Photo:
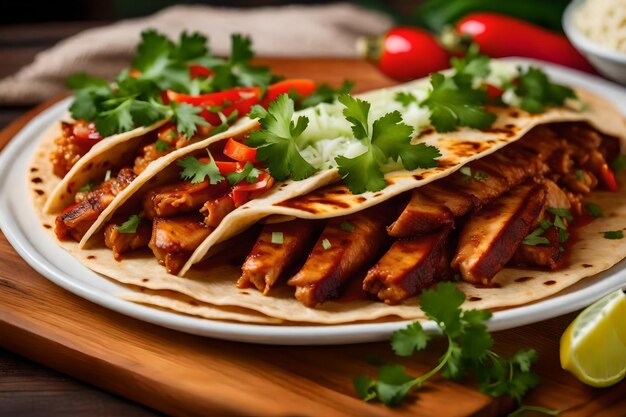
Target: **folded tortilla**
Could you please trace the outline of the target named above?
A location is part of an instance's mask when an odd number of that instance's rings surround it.
[[[347,191],[335,169],[325,170],[303,181],[289,181],[275,186],[272,191],[233,210],[195,251],[178,276],[170,274],[157,262],[150,250],[140,250],[128,255],[120,262],[114,260],[110,250],[102,245],[101,236],[93,234],[134,196],[165,175],[180,157],[201,151],[207,144],[196,144],[168,155],[155,163],[135,180],[132,189],[119,194],[90,230],[91,241],[81,249],[75,242],[61,242],[62,246],[89,268],[109,278],[149,290],[139,297],[125,296],[138,302],[213,319],[259,322],[258,316],[303,323],[335,324],[391,318],[414,319],[423,318],[417,296],[397,305],[387,305],[379,301],[359,300],[328,301],[313,309],[304,306],[293,297],[293,289],[284,285],[275,287],[269,297],[253,289],[239,289],[234,284],[241,274],[240,263],[252,241],[239,235],[263,219],[284,218],[322,219],[347,215],[377,205],[398,195],[450,175],[471,161],[482,158],[521,138],[534,127],[542,124],[570,121],[584,121],[604,134],[620,138],[622,151],[626,150],[626,127],[622,115],[610,102],[582,90],[577,90],[578,95],[587,105],[584,111],[562,108],[551,108],[540,114],[529,114],[519,109],[495,107],[489,109],[499,116],[492,127],[481,131],[467,128],[447,133],[426,132],[415,138],[415,142],[437,146],[442,154],[437,168],[397,171],[385,174],[389,185],[379,192],[354,195]],[[481,288],[465,283],[456,284],[466,293],[466,308],[495,309],[524,304],[555,294],[580,280],[610,268],[626,256],[626,240],[605,240],[600,232],[626,228],[626,193],[613,193],[594,191],[587,200],[601,205],[607,215],[579,229],[579,235],[571,250],[568,268],[552,272],[505,268],[496,275],[493,288]],[[195,306],[187,307],[174,297],[167,297],[169,290],[216,308],[199,311]],[[45,227],[53,225],[53,218],[41,210],[41,196],[34,193],[35,203]],[[362,96],[368,100],[402,88],[410,88],[414,83],[390,90],[381,90]],[[208,257],[219,245],[235,241],[231,248],[217,257]],[[48,164],[36,155],[32,166],[45,168]],[[55,179],[47,175],[43,184],[37,184],[40,190],[54,186],[47,182]],[[240,308],[235,315],[225,317],[223,309]],[[256,122],[248,121],[244,128],[250,128]],[[245,311],[250,314],[250,320],[246,320]]]

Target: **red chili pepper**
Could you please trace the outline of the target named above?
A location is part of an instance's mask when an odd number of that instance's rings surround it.
[[[96,130],[94,123],[88,123],[81,121],[77,121],[73,126],[73,134],[75,143],[82,147],[83,149],[88,150],[101,140],[103,139],[102,135]]]
[[[191,65],[190,64],[189,69],[190,76],[192,79],[200,77],[206,78],[211,76],[214,75],[214,72],[208,68],[200,65]]]
[[[240,206],[262,194],[272,188],[275,179],[267,172],[264,171],[259,174],[257,182],[250,184],[245,181],[240,182],[233,187],[231,194],[236,207]]]
[[[244,164],[240,163],[241,162],[225,161],[215,161],[215,163],[219,170],[222,175],[228,174],[230,173],[242,171],[244,168]],[[206,162],[210,162],[210,159],[209,161]]]
[[[386,75],[398,81],[407,81],[426,76],[431,73],[447,68],[449,64],[449,55],[433,35],[424,30],[410,27],[397,27],[390,30],[381,38],[366,38],[363,43],[363,56],[376,63],[381,71]]]
[[[191,95],[179,93],[168,89],[166,93],[169,100],[172,101],[182,103],[187,103],[196,106],[209,106],[213,107],[223,105],[226,101],[233,103],[254,97],[258,98],[260,95],[260,88],[256,87],[239,87],[223,91],[199,95]]]
[[[606,186],[609,191],[614,192],[619,192],[619,186],[614,173],[606,163],[601,166],[600,174],[602,181],[602,183]]]
[[[492,57],[518,56],[542,60],[581,70],[592,73],[597,73],[586,59],[576,50],[565,36],[555,33],[519,19],[495,13],[480,12],[467,15],[457,22],[456,31],[461,34],[468,34],[480,47],[481,52]]]
[[[257,149],[248,146],[231,138],[229,138],[225,145],[223,152],[226,156],[234,160],[242,162],[246,162],[257,163],[256,155]]]
[[[504,90],[490,84],[486,84],[488,98],[494,100],[500,98],[504,92]]]
[[[316,89],[316,85],[314,81],[307,79],[287,79],[276,83],[269,86],[263,99],[261,100],[260,105],[267,109],[270,102],[274,101],[281,94],[289,94],[293,89],[299,96],[303,98],[313,93]]]

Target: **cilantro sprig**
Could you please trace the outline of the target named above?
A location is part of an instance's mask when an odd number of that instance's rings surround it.
[[[345,80],[339,88],[335,89],[325,83],[318,86],[314,92],[302,100],[300,104],[301,108],[306,108],[314,106],[321,103],[330,103],[337,99],[341,95],[350,93],[354,86],[354,82],[350,80]]]
[[[436,160],[441,154],[437,148],[422,143],[418,144],[411,144],[413,128],[402,122],[401,114],[397,111],[389,113],[374,121],[370,130],[369,117],[370,103],[346,94],[341,96],[337,99],[345,106],[343,113],[346,119],[352,126],[352,133],[368,148],[365,152],[353,158],[338,155],[335,160],[343,180],[353,194],[360,194],[366,191],[378,191],[386,187],[386,182],[379,166],[391,159],[395,161],[401,160],[405,169],[412,170],[419,168],[429,168],[438,165]]]
[[[301,155],[296,144],[296,140],[308,126],[309,120],[306,116],[299,116],[296,122],[292,121],[294,110],[294,101],[286,94],[281,94],[277,99],[269,104],[267,112],[262,106],[254,106],[249,117],[258,117],[262,129],[250,133],[247,144],[257,148],[257,159],[264,161],[274,179],[281,181],[291,178],[295,180],[300,180],[310,177],[318,170],[308,163]]]
[[[187,156],[178,161],[177,164],[181,168],[180,175],[181,179],[188,180],[193,184],[197,184],[202,182],[208,177],[210,184],[217,184],[224,180],[224,178],[221,174],[210,152],[208,152],[209,158],[209,162],[205,163],[192,156]]]
[[[75,74],[68,79],[68,84],[75,92],[75,98],[69,109],[73,118],[93,121],[98,131],[104,136],[125,132],[141,126],[146,126],[166,118],[171,118],[176,124],[179,132],[189,138],[195,134],[198,126],[205,126],[209,124],[199,115],[200,109],[187,104],[172,103],[165,105],[160,93],[168,88],[181,93],[197,94],[241,86],[259,86],[264,89],[273,78],[268,68],[254,67],[249,62],[253,56],[250,38],[237,34],[233,35],[231,57],[226,60],[214,57],[207,44],[207,38],[198,33],[190,34],[183,32],[176,43],[154,30],[143,31],[132,67],[123,70],[112,84],[103,79],[82,74]],[[214,73],[208,77],[192,77],[189,70],[190,65],[204,65]]]
[[[490,350],[493,340],[485,324],[492,314],[485,310],[464,310],[460,308],[466,296],[451,283],[441,283],[434,289],[424,291],[420,297],[421,307],[428,318],[436,322],[448,342],[448,348],[434,368],[425,374],[415,378],[407,374],[405,368],[399,365],[384,365],[379,369],[376,380],[367,375],[354,378],[353,383],[357,394],[366,401],[378,399],[386,405],[393,406],[400,404],[411,390],[421,387],[427,380],[440,372],[448,379],[461,379],[471,372],[478,381],[481,391],[493,396],[509,395],[519,401],[527,392],[538,384],[539,378],[529,369],[538,357],[533,349],[518,350],[511,358],[503,357]],[[400,356],[410,356],[415,352],[426,348],[431,338],[423,329],[419,322],[414,322],[405,328],[394,333],[391,340],[393,351]]]
[[[131,234],[136,232],[141,221],[141,217],[136,214],[132,214],[126,221],[119,225],[115,225],[114,227],[119,233],[126,234]]]
[[[535,67],[529,67],[525,70],[520,72],[518,79],[518,84],[514,91],[521,99],[521,108],[530,113],[541,113],[545,111],[546,107],[555,106],[562,106],[568,98],[575,99],[577,96],[574,90],[566,86],[554,83],[550,80],[546,73],[540,69]]]
[[[484,106],[489,100],[485,89],[472,87],[470,83],[466,83],[466,78],[462,77],[461,83],[453,77],[447,77],[439,73],[433,73],[430,77],[432,89],[429,95],[421,104],[428,107],[430,111],[430,122],[438,132],[446,132],[455,130],[458,126],[465,126],[480,129],[489,127],[496,120],[496,115],[485,110]]]

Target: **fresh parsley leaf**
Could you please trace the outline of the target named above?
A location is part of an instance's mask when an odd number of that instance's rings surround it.
[[[607,231],[603,233],[603,235],[605,239],[616,240],[622,239],[624,236],[624,234],[622,230],[618,230],[614,231]]]
[[[473,81],[475,77],[485,78],[489,75],[490,71],[489,63],[490,59],[488,56],[479,54],[479,45],[475,43],[472,43],[463,57],[452,57],[450,61],[452,67],[455,71],[453,78],[456,84],[467,88],[471,88]]]
[[[622,154],[620,154],[612,161],[611,166],[612,170],[617,173],[625,169],[626,169],[626,155]]]
[[[139,225],[141,221],[140,215],[135,214],[130,216],[128,220],[124,222],[120,225],[115,225],[114,228],[120,233],[127,234],[131,234],[136,232]]]
[[[540,69],[535,67],[529,67],[521,73],[518,79],[519,83],[515,89],[515,93],[522,99],[521,104],[521,108],[530,113],[540,113],[544,112],[546,107],[555,106],[562,106],[568,98],[575,99],[577,96],[573,89],[560,84],[552,83],[546,73]]]
[[[604,216],[603,212],[600,206],[594,203],[588,203],[584,206],[588,214],[592,216],[592,217],[599,218]]]
[[[535,246],[545,244],[550,244],[550,242],[547,238],[542,236],[545,231],[545,229],[541,227],[538,227],[525,237],[522,243],[526,245]]]
[[[196,107],[186,103],[177,103],[173,102],[169,104],[173,110],[173,120],[176,124],[177,131],[185,135],[185,137],[190,138],[197,132],[197,126],[207,126],[210,124],[198,114],[203,110],[199,107]]]
[[[437,148],[423,144],[411,144],[413,129],[409,126],[403,123],[400,113],[396,111],[389,113],[374,121],[370,130],[368,118],[370,107],[369,102],[347,95],[341,95],[338,100],[346,107],[343,111],[344,116],[351,125],[352,132],[357,139],[361,140],[367,148],[365,152],[353,158],[339,156],[335,158],[341,177],[352,193],[359,194],[368,191],[379,191],[388,185],[379,166],[391,159],[395,161],[401,160],[404,167],[409,170],[432,167],[437,165],[436,157],[442,156]]]
[[[203,182],[208,176],[210,184],[217,184],[224,180],[224,178],[221,174],[210,152],[208,153],[210,160],[208,163],[204,163],[192,156],[187,156],[177,162],[177,165],[182,168],[180,175],[181,179],[190,180],[191,183],[196,184]]]
[[[93,181],[89,181],[81,187],[78,191],[81,192],[88,192],[92,191],[95,185]]]
[[[469,310],[465,311],[460,308],[466,296],[450,282],[438,284],[436,288],[424,291],[420,298],[421,306],[427,317],[435,321],[448,341],[448,348],[435,367],[424,375],[414,378],[407,374],[404,367],[397,365],[385,365],[379,371],[376,379],[366,376],[361,376],[354,379],[353,384],[358,395],[367,401],[377,398],[386,405],[398,405],[406,396],[411,389],[418,387],[440,371],[445,378],[458,379],[464,377],[470,370],[476,378],[482,391],[492,396],[509,395],[519,400],[532,388],[538,384],[538,378],[530,369],[537,358],[535,350],[520,350],[509,358],[502,357],[490,350],[493,341],[485,323],[491,318],[491,312],[484,310]],[[392,347],[395,353],[401,356],[410,356],[414,351],[424,349],[430,338],[424,332],[420,324],[416,322],[394,333],[391,340]]]
[[[572,213],[567,209],[563,208],[548,207],[547,210],[550,213],[556,215],[554,216],[559,216],[564,218],[571,222],[574,220]]]
[[[404,107],[408,107],[411,103],[417,102],[417,99],[412,93],[403,91],[399,91],[394,95],[394,100],[399,103]]]
[[[334,89],[325,83],[318,86],[314,92],[302,100],[300,104],[302,108],[306,108],[314,106],[321,103],[330,103],[336,100],[339,95],[350,93],[354,86],[354,82],[346,79],[338,89]]]
[[[230,185],[233,186],[241,182],[245,179],[249,183],[254,183],[257,181],[260,171],[254,167],[253,163],[246,162],[242,171],[230,173],[226,175]]]
[[[169,150],[170,149],[170,145],[166,142],[160,139],[155,142],[155,147],[158,152],[165,152]]]
[[[391,345],[395,354],[399,356],[411,356],[416,350],[423,350],[426,346],[430,338],[424,331],[420,323],[418,322],[413,322],[404,329],[394,332],[391,338]]]
[[[446,132],[455,130],[459,126],[466,126],[479,129],[487,128],[495,121],[496,115],[485,110],[483,106],[487,101],[486,91],[463,85],[457,85],[452,78],[447,78],[439,73],[433,73],[430,78],[432,89],[429,95],[421,104],[428,107],[431,113],[430,118],[431,123],[438,132]]]
[[[308,117],[300,116],[296,122],[292,121],[294,110],[294,102],[285,94],[281,94],[277,99],[269,104],[268,111],[261,111],[257,105],[251,112],[250,117],[260,117],[261,130],[251,132],[247,143],[251,146],[257,148],[257,159],[265,162],[272,176],[278,181],[282,181],[290,177],[296,180],[301,180],[309,177],[315,173],[316,169],[307,162],[301,155],[296,144],[296,140],[308,126]]]
[[[475,173],[472,172],[471,167],[467,166],[463,166],[465,167],[460,168],[459,172],[463,175],[463,179],[467,181],[471,180],[472,179],[479,181],[483,181],[487,179],[488,175],[482,171],[478,171]]]

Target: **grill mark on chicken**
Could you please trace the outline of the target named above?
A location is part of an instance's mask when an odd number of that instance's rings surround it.
[[[150,223],[142,220],[134,233],[120,233],[114,222],[107,224],[104,229],[104,241],[106,246],[113,250],[114,258],[118,261],[122,260],[122,254],[147,246],[151,238],[151,234],[152,232]]]
[[[396,238],[400,238],[416,236],[427,233],[442,227],[451,226],[454,221],[454,216],[450,209],[443,204],[432,200],[418,189],[413,191],[409,202],[396,221],[391,224],[387,229],[389,235]]]
[[[544,206],[546,197],[545,185],[529,182],[516,187],[506,194],[470,217],[460,233],[457,251],[452,263],[453,269],[458,267],[464,280],[471,283],[489,285],[493,276],[502,269],[511,258],[531,228]]]
[[[136,177],[131,168],[124,168],[119,171],[116,177],[103,182],[92,191],[84,193],[76,197],[81,201],[70,207],[55,219],[55,234],[59,240],[73,239],[79,241],[87,231],[91,225],[121,191],[125,189]]]
[[[144,212],[148,218],[152,219],[156,217],[170,217],[174,215],[197,210],[201,208],[207,201],[216,199],[222,194],[226,193],[229,188],[225,185],[211,185],[208,180],[197,184],[189,182],[184,182],[155,188],[146,193],[144,200]]]
[[[193,252],[210,233],[213,229],[205,224],[201,216],[195,215],[183,215],[171,218],[153,218],[151,239],[148,245],[161,265],[165,266],[168,273],[177,274]]]
[[[301,262],[313,245],[317,229],[317,223],[304,220],[295,220],[287,222],[268,225],[264,226],[255,244],[242,267],[242,274],[237,283],[238,288],[247,288],[252,284],[266,295],[285,271]],[[282,233],[283,243],[272,243],[272,233]]]
[[[341,291],[349,279],[359,270],[372,264],[376,256],[385,245],[385,227],[389,210],[379,207],[348,216],[330,219],[327,224],[309,256],[300,271],[289,280],[288,284],[296,287],[295,296],[297,300],[309,307],[313,307],[327,300],[339,297]],[[342,229],[341,224],[346,221],[354,226],[354,230],[349,232]],[[325,240],[331,243],[327,250],[323,247]]]
[[[369,270],[363,282],[363,290],[375,295],[387,304],[396,304],[407,298],[416,294],[428,287],[439,278],[443,276],[448,268],[449,259],[446,247],[446,242],[451,230],[449,227],[433,234],[405,240],[399,240],[393,243],[391,247],[383,256],[374,267]]]

